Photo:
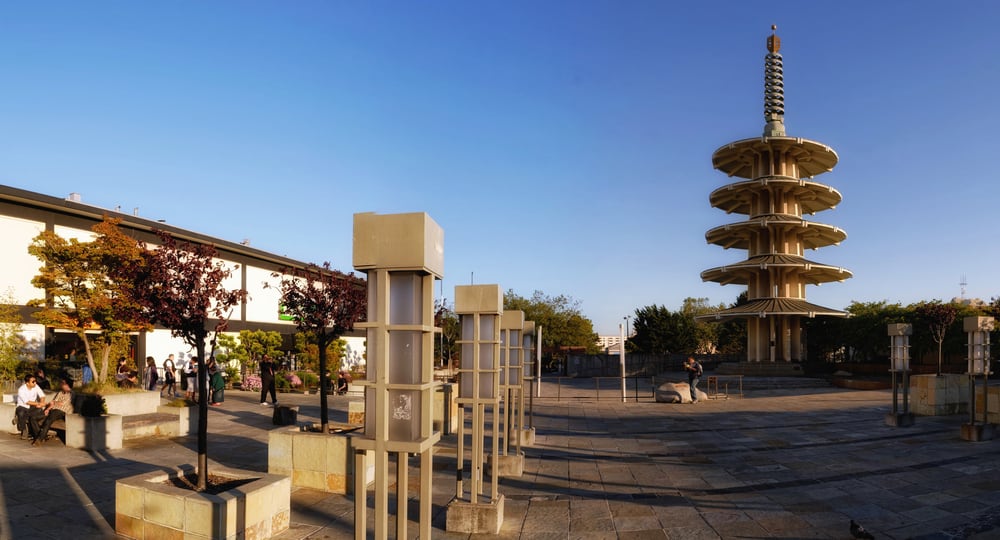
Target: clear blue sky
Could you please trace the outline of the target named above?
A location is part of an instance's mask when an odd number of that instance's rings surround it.
[[[809,259],[852,269],[854,279],[809,289],[810,301],[842,309],[853,300],[903,302],[958,296],[960,276],[967,276],[969,297],[1000,296],[994,208],[1000,199],[995,163],[999,155],[1000,3],[987,1],[815,3],[608,1],[497,2],[257,1],[8,3],[0,27],[0,183],[57,196],[80,192],[85,203],[125,210],[232,241],[248,238],[261,249],[350,271],[352,214],[426,211],[445,229],[445,297],[460,283],[497,283],[527,296],[535,290],[574,296],[599,333],[615,333],[624,316],[653,303],[676,309],[688,296],[732,303],[741,288],[700,282],[701,270],[741,260],[745,254],[706,244],[704,231],[741,218],[710,207],[707,195],[728,180],[711,167],[711,154],[718,146],[762,133],[763,55],[772,22],[784,43],[787,132],[831,145],[842,159],[833,172],[816,178],[843,192],[843,204],[810,219],[843,227],[849,236],[842,245],[807,253]]]

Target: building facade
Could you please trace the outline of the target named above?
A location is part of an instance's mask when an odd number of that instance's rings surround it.
[[[28,247],[39,233],[49,230],[64,238],[87,241],[93,238],[92,227],[108,216],[122,220],[120,226],[127,234],[150,245],[156,245],[160,241],[153,231],[162,229],[181,241],[215,246],[219,259],[233,272],[225,286],[230,289],[245,289],[249,296],[234,312],[228,327],[228,333],[236,334],[241,330],[261,330],[278,332],[285,336],[286,350],[290,351],[293,336],[296,330],[293,322],[282,319],[279,309],[280,291],[278,287],[280,280],[271,274],[285,268],[304,268],[306,263],[262,251],[241,243],[228,242],[157,221],[84,204],[79,195],[73,194],[64,199],[0,185],[0,250],[4,263],[0,292],[20,307],[23,334],[32,352],[38,359],[54,357],[67,360],[76,344],[76,335],[40,325],[31,315],[34,310],[26,306],[30,300],[44,298],[44,291],[33,286],[31,281],[43,263],[28,252]],[[172,337],[167,329],[158,328],[135,336],[133,344],[135,359],[153,356],[159,364],[171,353],[180,361],[193,355],[195,351],[182,340]],[[365,340],[363,332],[355,331],[343,337],[348,343],[345,361],[348,365],[363,366],[365,357]]]

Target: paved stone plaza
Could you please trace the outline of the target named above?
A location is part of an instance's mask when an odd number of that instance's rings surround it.
[[[500,481],[500,489],[508,500],[501,535],[471,535],[476,538],[579,539],[849,538],[849,519],[855,519],[880,538],[1000,538],[1000,442],[969,443],[959,439],[959,426],[966,416],[920,417],[912,428],[889,428],[882,421],[891,400],[889,391],[848,391],[830,388],[748,390],[746,399],[712,400],[683,405],[653,403],[647,388],[637,404],[630,389],[629,402],[624,404],[605,388],[597,401],[593,381],[581,380],[563,386],[557,402],[555,385],[546,382],[535,404],[536,446],[526,449],[525,475]],[[127,442],[123,450],[94,454],[66,448],[55,440],[37,449],[7,434],[0,441],[0,535],[4,538],[113,538],[115,478],[195,461],[195,437]],[[210,410],[210,457],[224,466],[263,471],[267,468],[267,431],[272,429],[270,408],[261,407],[250,393],[228,392],[224,406]],[[353,498],[296,488],[292,494],[292,527],[278,539],[342,539],[353,538]],[[434,538],[469,538],[444,531],[444,506],[455,492],[454,457],[446,455],[455,437],[445,437],[444,451],[434,459]],[[282,394],[281,401],[301,406],[300,422],[318,418],[318,397]],[[348,397],[331,397],[332,420],[345,421]],[[413,495],[418,491],[414,476],[409,484]],[[411,500],[410,516],[416,516],[417,504]]]

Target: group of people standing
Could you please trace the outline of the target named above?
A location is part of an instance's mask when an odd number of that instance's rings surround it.
[[[33,446],[37,446],[50,438],[49,430],[55,421],[65,419],[66,415],[73,412],[72,395],[72,381],[66,377],[60,380],[59,389],[50,401],[46,402],[45,390],[40,387],[37,374],[29,374],[24,377],[24,382],[18,389],[14,421],[22,440],[31,439]]]
[[[163,364],[164,381],[161,391],[161,396],[170,397],[180,397],[176,389],[178,378],[181,382],[181,389],[189,401],[198,401],[199,397],[198,387],[201,364],[197,357],[192,357],[188,360],[183,368],[179,368],[174,361],[174,354],[170,354]],[[221,405],[224,400],[225,379],[221,369],[216,362],[214,357],[210,357],[207,364],[209,377],[208,385],[210,405],[215,406]],[[156,373],[156,366],[153,357],[147,357],[147,369]],[[148,389],[154,391],[153,382]]]

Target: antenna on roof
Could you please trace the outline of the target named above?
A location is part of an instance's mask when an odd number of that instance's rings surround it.
[[[961,300],[965,301],[967,281],[966,275],[962,274],[960,281],[960,296]]]

